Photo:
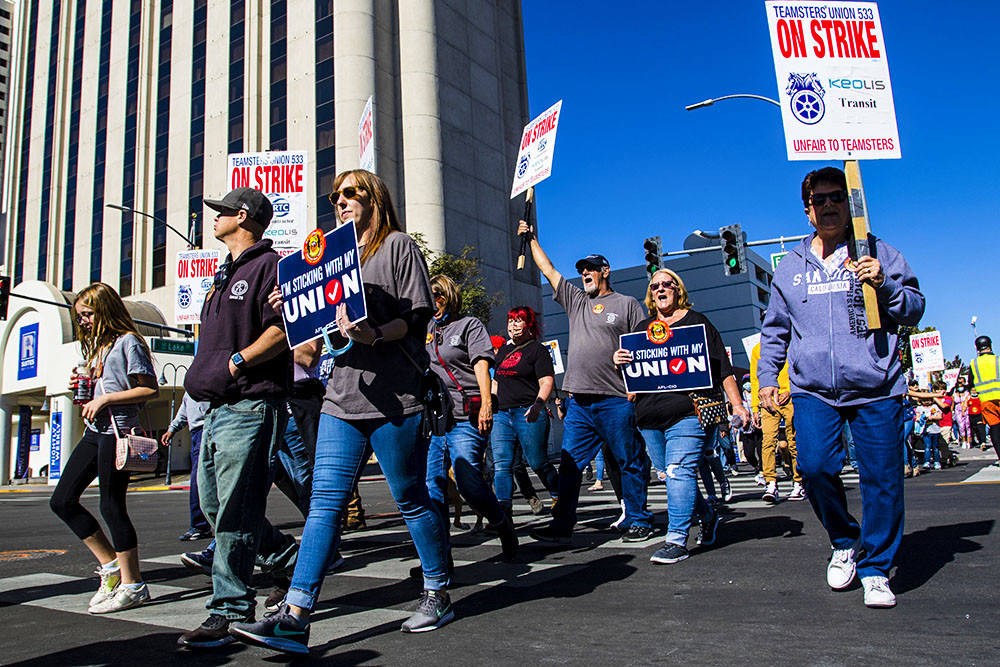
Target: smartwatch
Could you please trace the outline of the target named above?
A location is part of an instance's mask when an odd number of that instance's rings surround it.
[[[244,358],[239,351],[231,356],[230,360],[238,370],[242,371],[246,371],[246,362]]]

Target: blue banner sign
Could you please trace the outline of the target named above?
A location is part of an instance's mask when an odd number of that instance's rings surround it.
[[[622,368],[627,393],[684,392],[712,388],[712,375],[705,326],[701,324],[690,326],[671,328],[659,321],[654,321],[645,332],[627,334],[620,336],[620,347],[633,353],[633,363]]]
[[[351,323],[366,319],[366,305],[354,225],[353,221],[323,235],[318,229],[309,234],[302,250],[282,258],[278,265],[278,279],[283,301],[283,314],[289,346],[293,348],[322,336],[323,330],[336,331],[335,319],[336,307],[341,303],[346,303]]]
[[[60,479],[61,471],[62,420],[62,412],[52,411],[50,419],[50,459],[48,476],[50,483],[54,480]]]
[[[39,323],[34,323],[20,328],[19,361],[17,379],[22,380],[37,377],[38,373],[38,357]]]

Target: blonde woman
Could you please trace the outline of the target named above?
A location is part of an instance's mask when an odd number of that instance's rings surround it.
[[[94,283],[80,292],[73,305],[77,337],[94,378],[93,399],[81,406],[86,431],[70,456],[50,500],[50,507],[70,528],[99,561],[100,588],[90,601],[89,612],[96,614],[110,613],[137,606],[149,600],[150,595],[140,573],[136,533],[127,513],[126,498],[130,473],[115,468],[116,440],[111,418],[122,433],[139,424],[138,413],[143,403],[159,395],[150,351],[116,291],[105,283]],[[110,542],[94,517],[80,503],[81,494],[96,477],[99,481],[100,509],[111,536]],[[75,386],[79,379],[75,374],[70,385]]]

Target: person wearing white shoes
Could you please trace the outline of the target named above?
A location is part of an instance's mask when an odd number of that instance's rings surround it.
[[[871,607],[892,607],[896,602],[887,581],[904,532],[902,395],[907,392],[898,351],[898,327],[917,325],[926,305],[916,277],[901,253],[880,239],[868,235],[868,256],[858,254],[849,230],[852,214],[846,177],[841,170],[829,167],[808,173],[801,186],[802,202],[815,232],[790,251],[775,270],[770,301],[762,330],[758,371],[761,407],[773,411],[781,405],[778,375],[787,360],[798,447],[798,465],[810,503],[828,535],[834,552],[827,569],[827,583],[835,590],[846,589],[859,574],[864,590],[864,603]],[[854,436],[863,520],[856,519],[848,510],[846,489],[840,475],[845,458],[839,435],[846,421]],[[874,289],[881,324],[870,328],[862,295],[866,287]]]

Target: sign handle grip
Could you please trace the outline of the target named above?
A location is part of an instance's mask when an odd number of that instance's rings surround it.
[[[872,249],[867,247],[870,229],[859,164],[858,160],[844,160],[844,167],[849,193],[849,200],[851,207],[851,219],[849,245],[853,260],[862,255],[870,255]],[[863,283],[862,288],[867,322],[869,330],[878,330],[882,328],[881,320],[874,287],[867,283]],[[857,252],[857,248],[863,245],[863,252]]]
[[[526,194],[523,219],[530,224],[530,219],[534,197],[534,187],[529,187]],[[525,256],[527,251],[528,235],[522,235],[521,238],[519,256],[517,262],[517,269],[520,270],[524,268],[525,264]]]

